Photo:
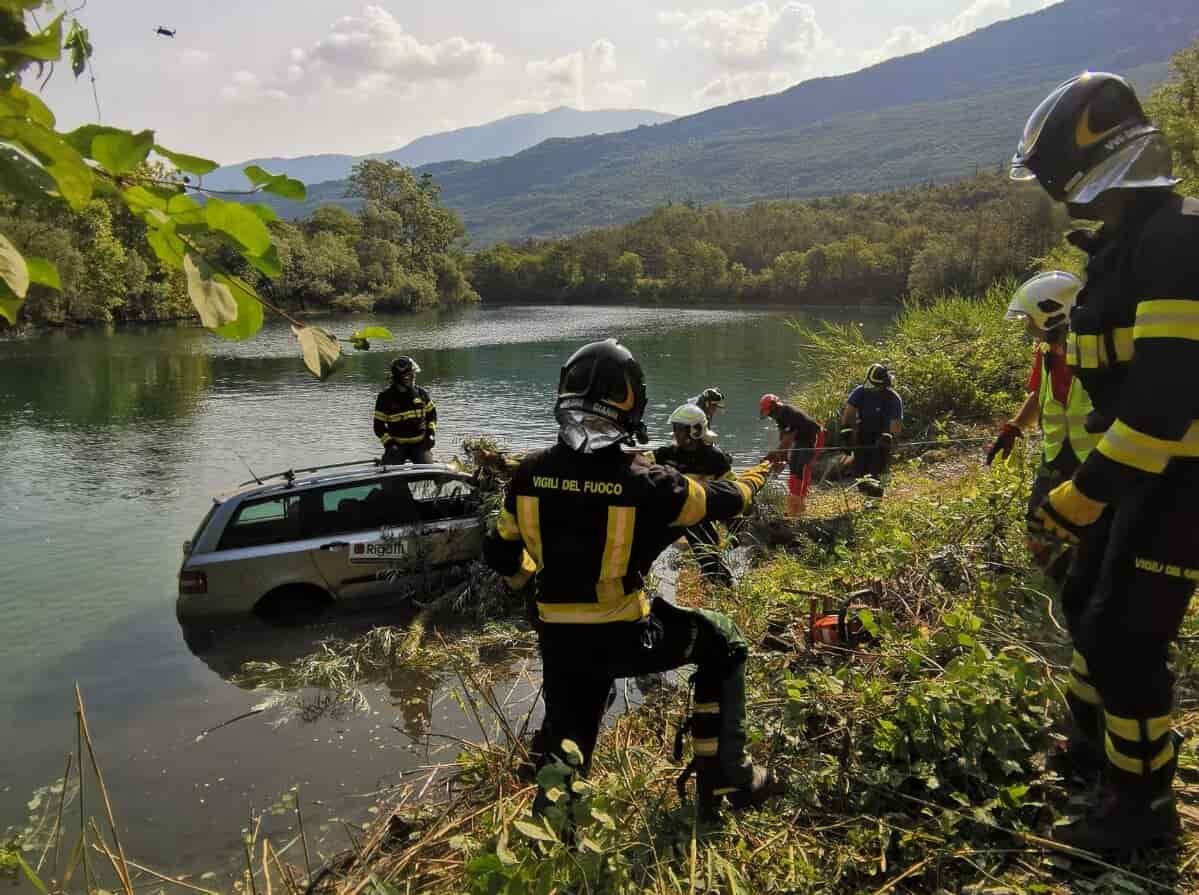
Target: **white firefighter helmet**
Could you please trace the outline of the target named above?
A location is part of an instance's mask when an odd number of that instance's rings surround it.
[[[1077,276],[1066,271],[1054,270],[1038,274],[1022,284],[1014,293],[1006,314],[1006,319],[1029,318],[1037,328],[1045,332],[1049,332],[1068,323],[1070,311],[1083,284]]]
[[[672,426],[683,426],[688,427],[690,437],[696,441],[713,442],[717,435],[708,428],[706,415],[700,407],[695,404],[689,403],[678,406],[671,415],[669,421]]]

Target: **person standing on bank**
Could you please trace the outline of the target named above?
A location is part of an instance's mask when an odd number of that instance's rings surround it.
[[[887,470],[894,439],[902,430],[903,408],[902,399],[893,387],[893,377],[885,365],[875,362],[868,369],[864,383],[854,388],[848,398],[841,417],[840,441],[843,447],[853,447],[854,473],[859,491],[874,497],[881,497],[883,493],[881,479]]]
[[[1038,342],[1027,387],[1029,394],[1014,418],[1004,424],[986,457],[986,464],[990,466],[996,456],[1009,457],[1018,437],[1038,423],[1043,431],[1041,458],[1028,502],[1029,537],[1028,545],[1036,563],[1060,586],[1063,582],[1072,552],[1063,549],[1056,540],[1043,538],[1040,525],[1033,525],[1032,520],[1051,490],[1070,478],[1097,443],[1100,436],[1086,431],[1085,423],[1093,408],[1088,394],[1064,359],[1070,311],[1083,284],[1077,276],[1063,271],[1050,271],[1036,275],[1021,285],[1014,294],[1006,315],[1009,320],[1022,319],[1030,336]]]
[[[771,469],[764,462],[727,481],[700,482],[624,449],[626,445],[647,440],[642,417],[648,400],[644,375],[634,356],[614,339],[588,343],[573,354],[561,369],[554,411],[560,431],[555,446],[525,454],[507,486],[496,525],[485,540],[484,559],[517,590],[533,579],[546,711],[541,738],[548,755],[565,760],[564,740],[574,741],[583,756],[582,773],[588,770],[613,679],[660,672],[695,663],[695,703],[690,723],[695,757],[684,776],[696,773],[700,807],[713,812],[725,796],[736,809],[758,804],[778,789],[765,770],[754,766],[746,754],[745,673],[748,645],[735,624],[724,614],[675,606],[660,597],[650,602],[643,585],[654,559],[687,528],[706,520],[730,519],[746,511]],[[543,809],[547,800],[542,792],[534,806]]]
[[[688,477],[700,482],[735,479],[732,470],[732,457],[714,444],[717,434],[708,428],[708,420],[700,406],[694,403],[688,403],[676,408],[669,419],[673,433],[673,444],[654,449],[654,462],[676,469]],[[721,535],[714,522],[704,521],[683,531],[700,568],[700,573],[704,580],[726,587],[732,587],[733,577],[721,554]]]
[[[779,442],[777,448],[767,457],[787,462],[790,471],[786,504],[786,516],[796,519],[802,518],[806,511],[806,499],[810,486],[813,464],[824,444],[825,432],[822,426],[797,407],[783,402],[774,394],[764,394],[759,401],[760,418],[769,417],[776,422],[779,432]]]
[[[724,394],[718,387],[707,387],[700,394],[690,399],[688,403],[698,406],[704,413],[708,425],[711,426],[712,422],[717,411],[724,408]]]
[[[374,413],[374,431],[384,447],[383,463],[398,464],[409,462],[421,464],[433,462],[432,452],[435,442],[437,422],[436,408],[428,392],[415,384],[415,376],[421,369],[410,356],[398,356],[391,364],[391,385],[377,396]]]
[[[1078,546],[1063,588],[1062,603],[1075,648],[1070,679],[1071,709],[1086,704],[1069,749],[1081,761],[1097,759],[1102,771],[1098,798],[1082,818],[1054,830],[1057,841],[1088,850],[1127,850],[1176,840],[1181,830],[1172,785],[1177,765],[1176,738],[1171,726],[1174,680],[1168,666],[1169,645],[1176,638],[1199,575],[1199,203],[1175,193],[1171,147],[1160,130],[1149,121],[1128,81],[1110,73],[1088,72],[1060,84],[1030,115],[1012,163],[1013,180],[1035,180],[1076,219],[1102,222],[1098,230],[1072,233],[1069,240],[1088,254],[1084,286],[1071,313],[1065,358],[1095,405],[1085,429],[1102,437],[1071,478],[1051,491],[1035,518],[1047,535]]]

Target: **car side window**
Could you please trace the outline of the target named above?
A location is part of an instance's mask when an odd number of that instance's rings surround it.
[[[420,518],[424,521],[434,521],[458,518],[468,515],[475,511],[474,490],[469,483],[455,478],[431,477],[409,480],[412,493],[420,509]]]
[[[300,494],[291,494],[278,497],[248,501],[241,506],[223,532],[217,550],[225,550],[268,545],[299,539],[301,534]]]
[[[420,519],[419,510],[404,480],[398,476],[334,487],[318,491],[319,501],[316,506],[316,517],[310,521],[311,536],[320,536],[415,523]]]

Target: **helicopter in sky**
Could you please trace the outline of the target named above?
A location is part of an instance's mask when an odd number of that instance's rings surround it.
[[[170,29],[160,25],[155,28],[155,33],[162,36],[173,38],[176,36],[176,29]]]

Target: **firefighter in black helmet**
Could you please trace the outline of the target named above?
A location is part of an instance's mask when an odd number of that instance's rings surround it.
[[[1078,728],[1069,749],[1084,759],[1097,755],[1103,773],[1099,797],[1086,816],[1055,831],[1057,840],[1085,849],[1130,849],[1176,838],[1180,828],[1171,785],[1178,759],[1171,723],[1173,680],[1167,665],[1168,647],[1177,634],[1199,571],[1199,201],[1175,194],[1171,150],[1164,136],[1146,117],[1131,87],[1120,76],[1087,72],[1060,85],[1033,111],[1012,163],[1012,179],[1034,179],[1075,218],[1103,222],[1097,231],[1078,231],[1069,238],[1089,255],[1084,285],[1071,312],[1066,358],[1095,405],[1085,429],[1102,437],[1070,480],[1054,489],[1036,517],[1046,533],[1078,546],[1063,589],[1063,603],[1075,648],[1069,690]]]
[[[391,364],[391,385],[377,396],[374,414],[374,431],[384,447],[383,463],[400,464],[405,462],[433,463],[432,450],[435,444],[437,421],[436,407],[425,388],[415,385],[415,374],[420,372],[420,368],[410,356],[398,356]]]
[[[746,753],[744,668],[749,648],[735,624],[721,613],[677,607],[660,598],[648,600],[643,583],[655,558],[687,528],[707,519],[730,519],[745,511],[771,471],[762,463],[727,481],[699,482],[623,448],[627,443],[647,441],[642,417],[647,401],[642,369],[628,350],[612,338],[582,346],[561,369],[555,412],[560,432],[555,446],[526,454],[508,485],[496,526],[485,541],[485,560],[519,589],[533,578],[546,709],[541,739],[549,753],[565,758],[562,742],[571,739],[582,752],[587,771],[613,680],[695,664],[695,705],[690,725],[695,758],[687,772],[696,771],[701,806],[709,813],[725,795],[735,808],[760,803],[776,788],[765,771],[753,765]]]

